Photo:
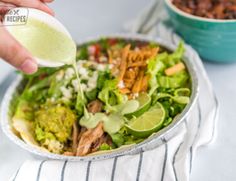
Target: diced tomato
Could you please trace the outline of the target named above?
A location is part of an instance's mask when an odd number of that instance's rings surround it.
[[[93,55],[94,57],[96,50],[96,49],[94,45],[90,45],[90,47],[89,45],[87,49],[89,54],[89,55]]]
[[[114,38],[110,38],[112,39],[108,39],[108,44],[112,46],[113,45],[117,44],[118,40]]]
[[[98,44],[92,44],[94,45],[90,45],[88,48],[89,54],[93,56],[94,56],[95,60],[95,61],[99,63],[99,57],[101,53],[101,46]]]
[[[95,57],[98,57],[100,54],[101,50],[101,46],[98,44],[96,44],[94,45],[95,49]]]
[[[88,48],[88,51],[90,55],[94,56],[94,57],[97,63],[98,61],[99,63],[99,57],[101,53],[101,46],[98,44],[92,44],[94,45],[90,45]]]
[[[90,45],[88,48],[88,51],[90,55],[98,56],[100,54],[101,48],[99,44],[92,44],[94,45]]]

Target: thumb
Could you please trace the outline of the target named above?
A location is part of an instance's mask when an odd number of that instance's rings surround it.
[[[10,34],[3,26],[1,28],[1,21],[0,24],[0,57],[2,58],[7,62],[16,68],[22,71],[27,74],[32,74],[36,72],[38,68],[36,61],[32,58],[32,56],[25,48],[21,46],[19,42],[14,39]]]

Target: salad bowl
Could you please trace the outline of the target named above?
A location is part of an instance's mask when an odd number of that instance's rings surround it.
[[[62,155],[49,152],[36,146],[32,144],[28,144],[21,139],[19,133],[13,128],[12,121],[14,102],[19,94],[19,90],[21,90],[24,82],[23,77],[19,74],[16,79],[9,87],[3,99],[1,107],[1,125],[3,132],[7,135],[9,139],[22,148],[36,156],[51,159],[61,160],[78,161],[83,161],[100,160],[112,158],[117,156],[135,154],[155,148],[163,144],[170,139],[175,136],[178,131],[188,115],[191,114],[191,111],[196,103],[198,95],[198,80],[195,67],[193,66],[192,61],[189,57],[184,56],[183,61],[189,74],[191,85],[190,84],[191,93],[188,104],[184,107],[183,111],[176,116],[171,123],[157,132],[140,142],[135,144],[128,145],[122,146],[113,150],[108,150],[96,153],[94,153],[82,156],[74,156]],[[177,48],[171,44],[160,39],[155,39],[140,35],[118,34],[114,35],[102,36],[106,38],[119,39],[127,41],[137,41],[142,42],[155,43],[169,52],[173,52]],[[101,37],[97,37],[95,38],[91,38],[85,41],[79,42],[78,45],[79,47],[90,42],[95,42],[101,39]]]

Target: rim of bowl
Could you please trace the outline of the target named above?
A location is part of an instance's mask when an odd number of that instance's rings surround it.
[[[3,131],[7,137],[17,145],[29,152],[37,156],[46,158],[47,159],[65,160],[74,161],[80,161],[103,160],[113,158],[117,156],[125,155],[129,155],[137,153],[143,150],[145,146],[149,146],[156,143],[153,141],[158,141],[164,144],[163,140],[166,137],[173,137],[168,134],[174,133],[176,129],[187,117],[194,106],[197,100],[199,91],[198,77],[197,76],[196,69],[190,59],[190,58],[185,55],[183,60],[191,77],[191,83],[192,93],[189,102],[184,109],[172,123],[166,127],[157,132],[153,136],[149,137],[142,142],[138,144],[132,145],[116,150],[116,149],[107,153],[100,153],[96,155],[80,156],[67,156],[44,151],[43,151],[36,147],[26,143],[16,135],[12,132],[12,126],[10,125],[9,112],[9,107],[16,89],[19,85],[22,79],[22,76],[18,76],[10,85],[5,94],[1,106],[1,126]],[[84,39],[83,41],[77,42],[77,46],[88,43],[92,41],[96,41],[102,38],[119,38],[128,40],[152,42],[155,42],[169,50],[173,51],[177,48],[171,43],[159,38],[151,38],[144,35],[134,34],[124,34],[120,33],[118,34],[111,34],[105,35]]]
[[[204,22],[215,23],[220,23],[218,24],[225,23],[236,23],[236,18],[235,20],[219,19],[204,18],[204,17],[197,16],[190,14],[187,13],[181,10],[175,6],[172,2],[172,0],[163,0],[165,1],[167,6],[171,9],[178,14],[182,16],[184,16],[190,19],[196,20]]]

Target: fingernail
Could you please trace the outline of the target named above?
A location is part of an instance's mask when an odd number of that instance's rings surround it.
[[[36,72],[38,68],[38,67],[37,63],[33,60],[32,59],[28,59],[26,60],[21,64],[20,69],[21,70],[25,73],[28,74],[32,74]]]

